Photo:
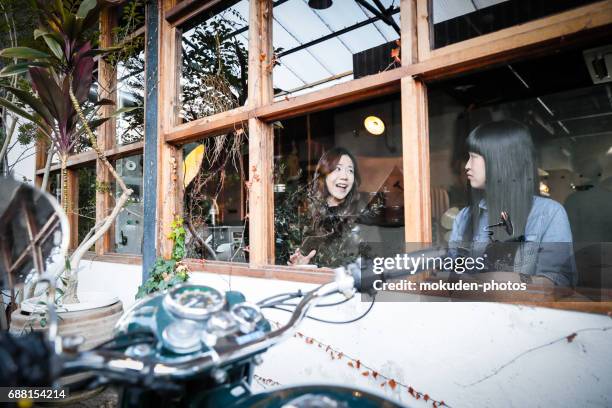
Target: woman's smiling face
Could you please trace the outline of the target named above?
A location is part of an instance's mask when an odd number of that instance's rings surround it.
[[[327,189],[330,194],[327,199],[327,203],[331,206],[336,206],[343,202],[346,197],[353,187],[355,178],[354,177],[354,163],[348,155],[342,155],[339,160],[334,170],[326,176],[325,181]]]

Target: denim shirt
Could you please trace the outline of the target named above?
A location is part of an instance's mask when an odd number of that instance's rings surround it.
[[[525,243],[521,245],[521,250],[517,252],[516,260],[521,259],[514,271],[522,273],[547,277],[560,286],[575,286],[577,279],[576,265],[573,254],[572,237],[570,226],[566,212],[562,205],[555,201],[544,197],[535,196],[525,229]],[[479,226],[473,237],[474,250],[479,247],[482,251],[490,241],[487,231],[488,217],[486,204],[483,199],[479,205],[480,211]],[[465,230],[469,222],[469,206],[461,210],[455,219],[449,242],[450,246],[461,242]],[[530,262],[523,261],[530,258]]]

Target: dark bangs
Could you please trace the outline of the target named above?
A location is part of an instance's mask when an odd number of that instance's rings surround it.
[[[484,191],[471,189],[471,207],[472,225],[464,236],[466,240],[472,240],[474,228],[478,226],[478,206],[481,199],[485,198],[488,211],[488,225],[498,224],[502,210],[508,212],[514,225],[514,236],[510,237],[501,229],[494,230],[494,238],[501,240],[518,237],[524,234],[525,228],[534,197],[538,192],[538,179],[534,145],[528,128],[519,122],[508,120],[484,123],[476,128],[470,133],[466,142],[469,151],[484,156],[486,171],[486,185]]]

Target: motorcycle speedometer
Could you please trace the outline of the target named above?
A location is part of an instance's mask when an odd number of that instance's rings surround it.
[[[262,315],[260,309],[256,305],[244,302],[233,306],[230,311],[232,315],[239,323],[241,332],[246,333],[252,332],[255,328],[258,322],[262,319]]]
[[[223,308],[225,300],[221,293],[215,289],[206,286],[190,285],[183,285],[170,290],[164,298],[164,306],[174,315],[181,318],[196,320],[202,320]]]

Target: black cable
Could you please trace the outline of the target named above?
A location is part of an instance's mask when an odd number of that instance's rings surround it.
[[[347,302],[352,298],[346,298],[342,300],[337,302],[332,303],[320,304],[315,305],[314,307],[331,307],[339,305]],[[274,303],[270,306],[290,306],[295,307],[299,304],[293,303],[286,303],[282,302],[284,303]]]
[[[369,307],[364,313],[357,317],[353,319],[346,321],[331,321],[313,317],[307,315],[306,317],[313,320],[324,323],[335,324],[347,324],[355,322],[365,317],[372,309],[375,302],[375,295]],[[276,306],[270,306],[269,308],[280,310],[291,313],[295,312],[294,311],[286,309]]]
[[[258,307],[269,301],[280,297],[287,297],[287,299],[282,300],[289,300],[298,297],[302,297],[304,293],[300,290],[296,291],[298,292],[291,292],[283,293],[271,296],[264,299],[258,302],[257,303]]]

